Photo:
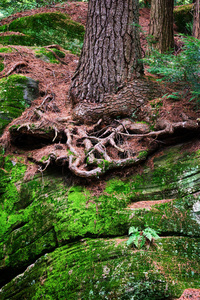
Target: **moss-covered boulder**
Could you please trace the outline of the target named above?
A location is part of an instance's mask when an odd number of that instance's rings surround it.
[[[181,33],[190,34],[191,34],[192,30],[193,13],[192,11],[193,5],[191,4],[187,5],[185,5],[177,6],[174,10],[174,21],[177,27],[177,31]]]
[[[154,170],[146,167],[141,175],[133,176],[125,180],[115,178],[107,182],[104,191],[98,196],[93,195],[86,187],[73,185],[68,181],[70,174],[63,175],[60,169],[50,169],[41,176],[39,175],[27,182],[22,181],[27,168],[22,160],[11,157],[4,158],[2,153],[1,159],[0,174],[2,179],[0,183],[0,214],[1,218],[0,239],[0,271],[1,285],[7,284],[0,290],[0,299],[105,299],[105,295],[110,299],[164,299],[180,296],[184,288],[200,288],[199,280],[200,272],[200,235],[198,214],[199,210],[199,188],[200,178],[199,171],[200,155],[199,151],[192,153],[186,152],[181,145],[166,150],[154,159]],[[134,226],[141,230],[147,227],[154,229],[159,233],[160,237],[155,245],[145,247],[139,250],[127,247],[126,243],[129,226]],[[145,208],[130,209],[131,202],[166,199],[170,197],[171,201],[164,203],[157,202],[150,210]]]
[[[38,82],[28,77],[20,75],[10,75],[10,76],[0,79],[0,134],[2,134],[3,130],[10,122],[12,120],[20,116],[23,111],[24,111],[26,107],[30,106],[31,102],[39,96]]]
[[[73,21],[68,15],[57,12],[51,13],[43,13],[30,16],[26,17],[19,18],[13,21],[8,25],[0,26],[0,31],[6,32],[9,31],[19,32],[24,35],[18,35],[0,36],[0,44],[7,45],[11,44],[15,45],[38,46],[43,46],[51,44],[59,44],[64,48],[69,50],[73,53],[79,53],[82,46],[85,31],[84,26],[78,23]]]

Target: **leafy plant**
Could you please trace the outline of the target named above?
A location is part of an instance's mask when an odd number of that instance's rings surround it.
[[[163,77],[158,81],[179,82],[184,82],[187,88],[191,90],[192,96],[189,100],[196,100],[199,105],[200,99],[200,40],[196,39],[192,37],[188,37],[182,36],[182,41],[184,45],[183,46],[179,54],[167,53],[169,54],[161,54],[153,49],[149,57],[143,60],[145,63],[149,65],[148,71],[153,74],[158,74]]]
[[[129,238],[127,242],[128,247],[129,246],[132,245],[137,248],[140,249],[146,244],[147,245],[149,245],[153,243],[154,241],[155,240],[159,238],[155,230],[149,227],[142,231],[139,231],[138,228],[134,227],[130,227],[128,232]]]

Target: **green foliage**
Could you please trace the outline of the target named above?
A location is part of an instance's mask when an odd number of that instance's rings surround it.
[[[141,249],[145,244],[149,245],[153,243],[154,241],[155,240],[159,238],[159,237],[154,229],[150,228],[149,227],[142,231],[139,231],[138,228],[134,227],[130,227],[128,232],[129,238],[127,242],[128,247],[129,246],[132,245],[139,249]]]
[[[186,5],[194,3],[193,2],[193,0],[174,0],[174,5]]]
[[[24,34],[23,36],[18,35],[4,36],[0,36],[0,43],[5,45],[12,44],[17,44],[29,46],[43,46],[48,45],[53,43],[61,45],[63,48],[67,49],[76,54],[79,53],[83,43],[84,33],[84,26],[70,19],[68,15],[57,12],[51,13],[43,13],[17,19],[13,21],[8,25],[1,26],[0,31],[15,31],[20,32]]]
[[[184,82],[188,88],[191,88],[191,92],[194,96],[190,99],[198,102],[196,103],[200,102],[200,44],[200,40],[196,39],[192,37],[181,37],[184,44],[182,51],[178,55],[174,55],[170,53],[168,54],[161,54],[154,50],[153,51],[150,57],[149,57],[144,60],[150,67],[148,71],[154,74],[158,74],[162,76],[162,80],[173,82]]]

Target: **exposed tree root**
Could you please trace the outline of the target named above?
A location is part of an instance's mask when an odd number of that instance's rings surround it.
[[[148,125],[143,123],[135,123],[129,119],[125,119],[120,121],[115,121],[107,127],[101,125],[101,120],[96,124],[89,127],[83,125],[77,126],[69,122],[67,127],[55,123],[48,127],[44,120],[42,122],[43,114],[40,114],[40,122],[34,124],[23,124],[17,128],[14,126],[9,129],[14,142],[17,137],[27,135],[42,139],[48,140],[48,146],[44,146],[41,142],[41,149],[37,149],[36,154],[33,153],[31,159],[39,164],[39,171],[44,172],[51,163],[68,167],[76,176],[88,178],[97,177],[112,169],[135,165],[146,159],[148,155],[157,149],[161,141],[168,137],[176,134],[176,131],[194,131],[199,129],[199,122],[189,120],[182,122],[172,123],[167,120],[163,120],[157,123],[157,129],[151,132]]]
[[[61,63],[65,65],[68,65],[68,63],[67,63],[63,60],[52,50],[51,50],[49,46],[44,48],[46,49],[46,50],[52,53],[57,60]],[[58,48],[57,46],[56,48]]]
[[[3,72],[1,72],[0,77],[1,78],[6,77],[12,73],[15,69],[19,67],[26,66],[28,65],[27,62],[23,61],[20,61],[16,63],[9,69],[11,70],[7,71],[4,75]]]

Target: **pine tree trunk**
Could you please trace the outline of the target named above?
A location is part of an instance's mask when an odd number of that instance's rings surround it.
[[[198,39],[200,39],[200,1],[198,0],[196,0],[194,8],[194,13],[193,28],[193,36]]]
[[[89,0],[88,14],[85,38],[81,55],[77,69],[72,79],[72,83],[70,91],[70,95],[73,105],[87,99],[91,102],[103,102],[105,94],[116,92],[122,87],[123,83],[139,77],[143,72],[143,65],[141,61],[141,52],[140,39],[138,27],[139,21],[139,13],[138,0]]]
[[[152,37],[152,44],[153,48],[157,49],[160,53],[164,53],[168,51],[174,47],[174,41],[173,20],[173,14],[174,0],[152,0],[151,3],[150,27],[149,33]]]

